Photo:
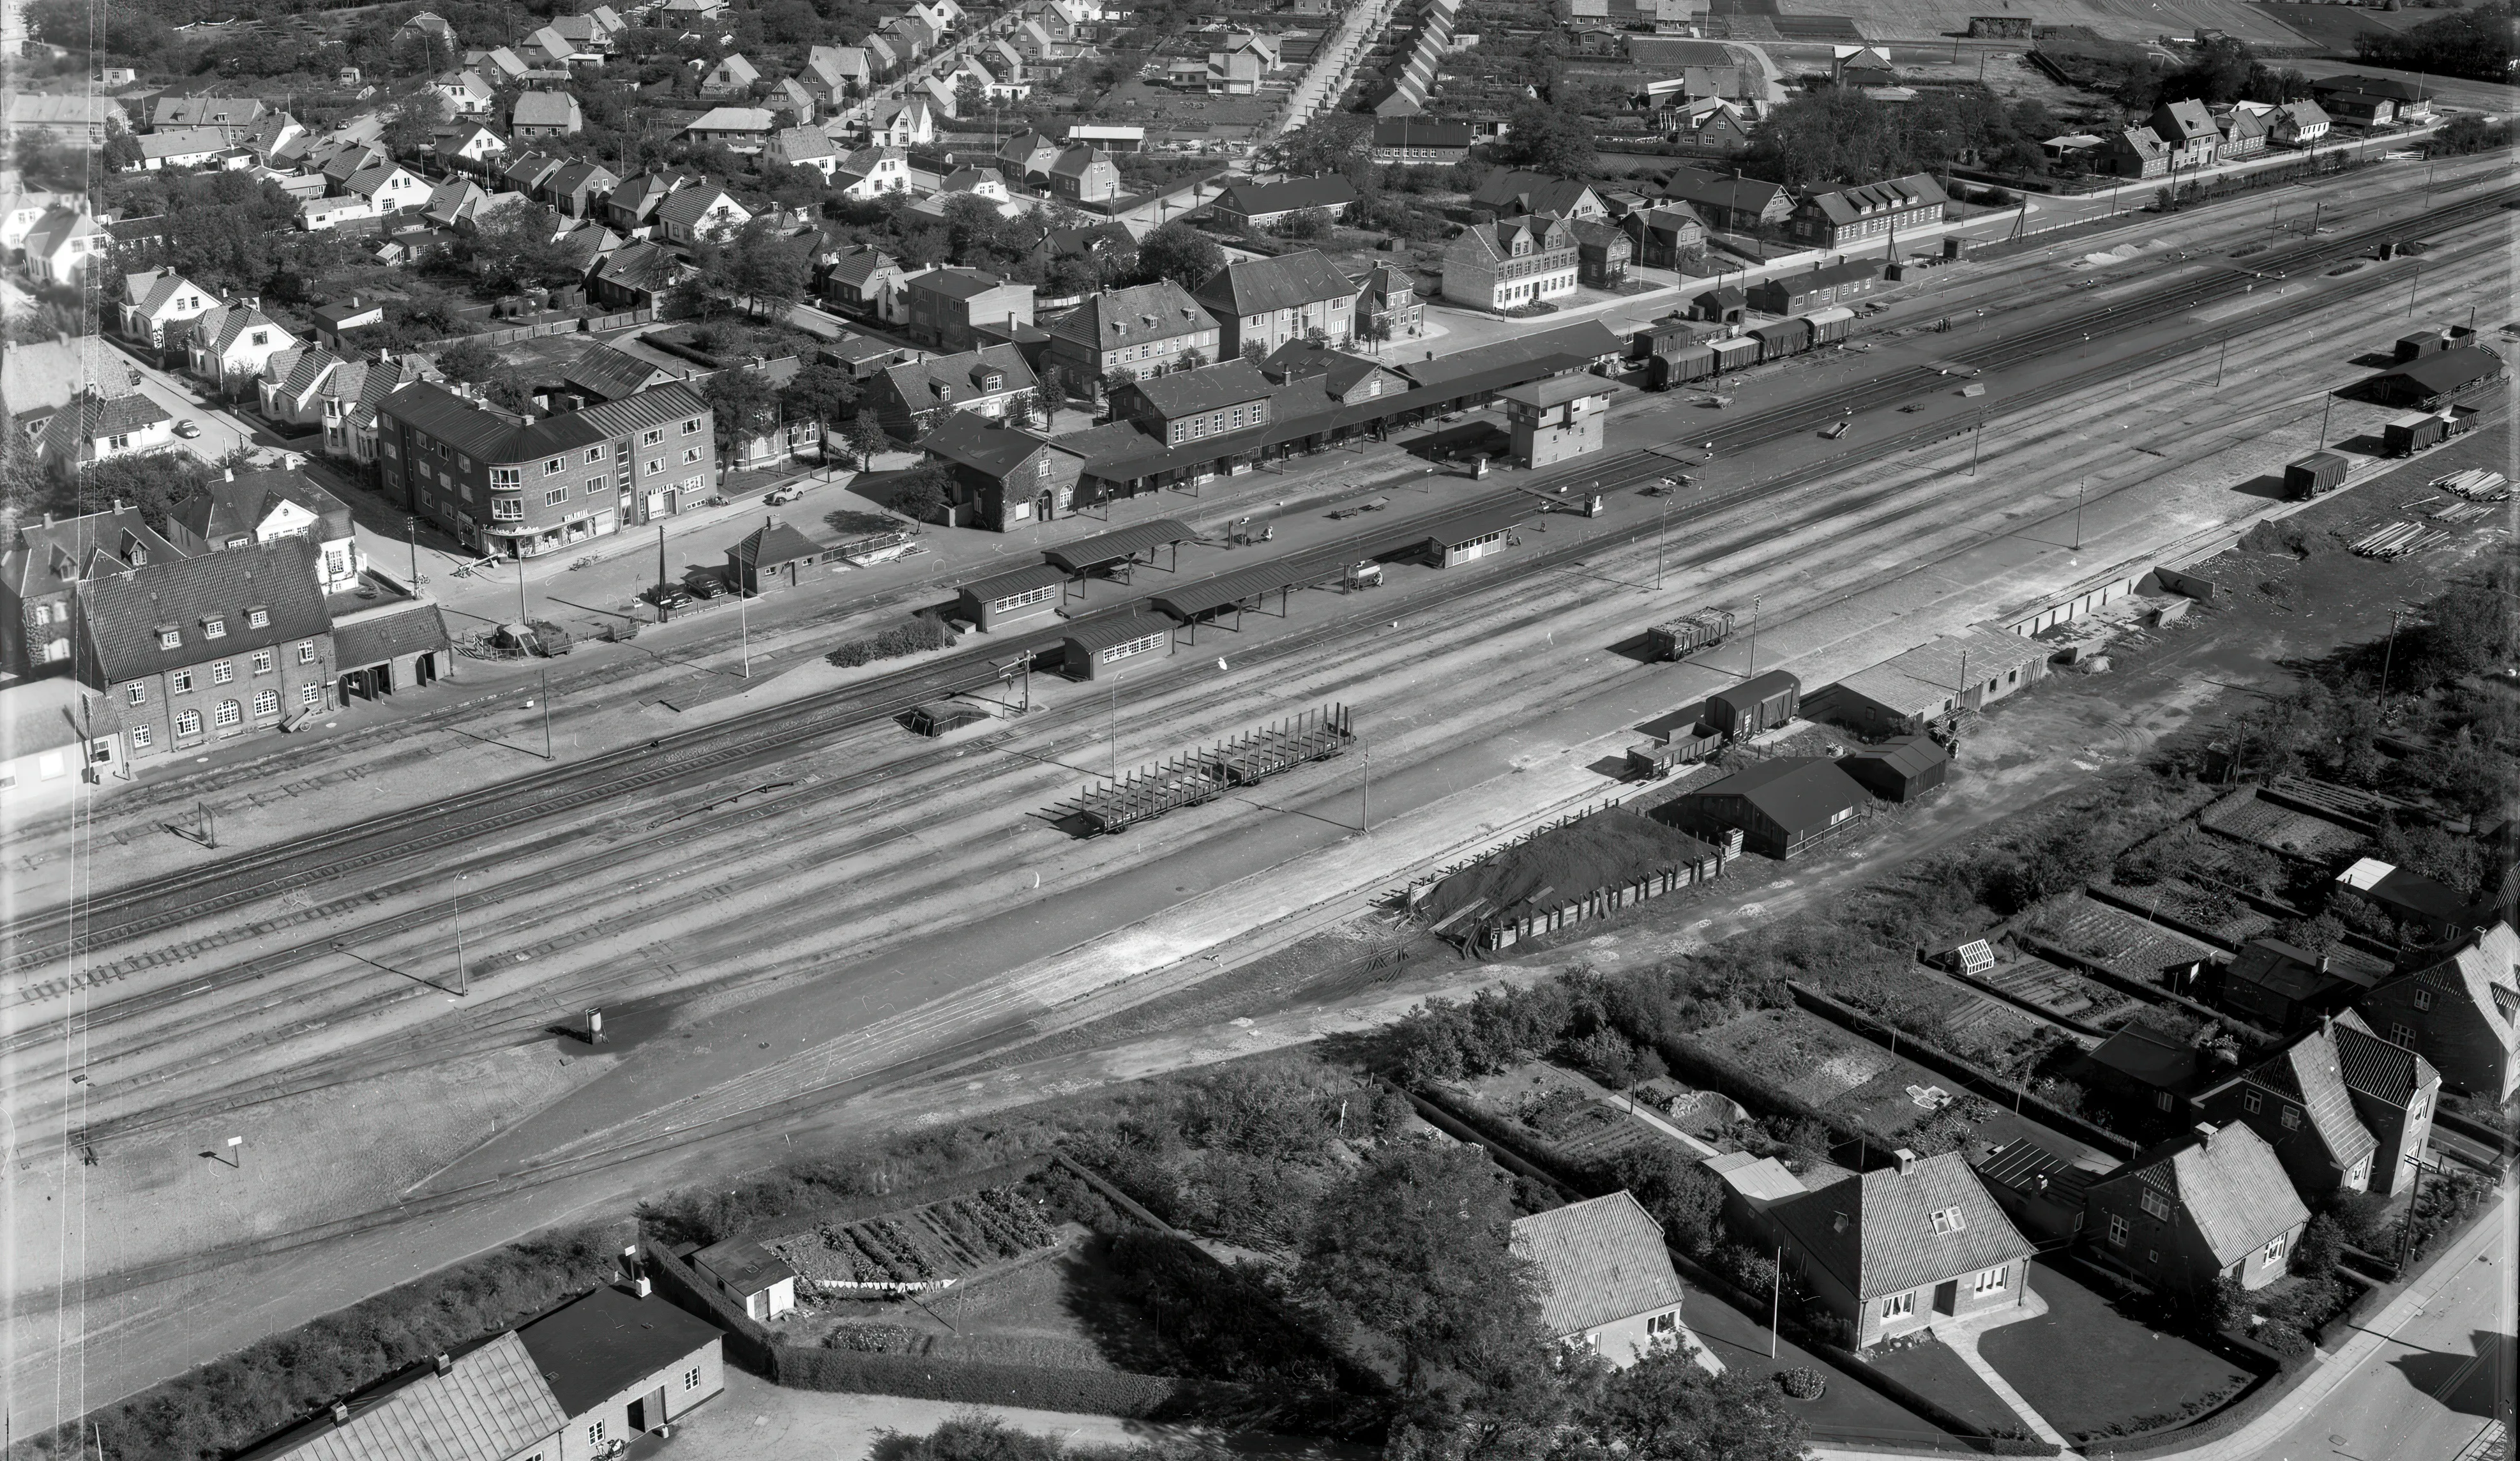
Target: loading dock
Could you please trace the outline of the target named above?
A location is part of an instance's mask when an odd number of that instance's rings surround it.
[[[1096,680],[1122,662],[1148,657],[1167,657],[1173,653],[1178,625],[1173,620],[1157,615],[1137,614],[1079,624],[1066,635],[1063,646],[1063,668],[1071,678],[1088,681]]]
[[[961,588],[961,615],[983,632],[993,632],[1003,625],[1054,613],[1062,598],[1070,576],[1064,570],[1042,564],[972,581]]]

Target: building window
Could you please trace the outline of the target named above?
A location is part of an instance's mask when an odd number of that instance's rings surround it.
[[[494,498],[491,503],[491,517],[493,521],[505,521],[509,522],[521,521],[524,515],[521,500],[514,498]]]
[[[247,611],[248,626],[254,628],[267,627],[270,622],[267,609],[253,608]]]
[[[544,472],[546,476],[557,475],[565,469],[564,459],[557,457],[544,462]]]
[[[2301,1121],[2299,1109],[2287,1105],[2281,1110],[2280,1119],[2283,1129],[2294,1130],[2299,1128]]]
[[[145,705],[147,701],[146,686],[138,682],[128,686],[126,690],[127,703],[133,706]]]
[[[642,437],[642,445],[652,445],[660,443],[663,438],[663,432],[659,429],[653,429],[644,432]]]
[[[2280,1261],[2284,1256],[2286,1242],[2284,1235],[2279,1234],[2268,1242],[2262,1252],[2262,1261],[2271,1264]]]
[[[651,476],[659,475],[665,468],[665,461],[660,458],[649,461],[646,465],[646,475]]]
[[[1977,1274],[1974,1285],[1974,1293],[1980,1296],[2005,1290],[2008,1284],[2008,1266],[1981,1271]]]
[[[266,689],[256,693],[253,700],[253,712],[257,718],[278,715],[281,706],[281,698],[278,690]]]
[[[2122,1214],[2112,1213],[2109,1217],[2107,1233],[2107,1241],[2111,1247],[2124,1247],[2129,1231],[2129,1223]]]
[[[2171,1208],[2167,1199],[2158,1193],[2146,1192],[2141,1195],[2140,1206],[2147,1214],[2157,1219],[2168,1220],[2171,1215]]]
[[[226,632],[223,616],[211,616],[202,620],[205,638],[213,639],[224,637]]]
[[[145,749],[151,747],[154,741],[154,729],[147,725],[138,725],[131,728],[130,734],[133,747],[137,749]]]
[[[2174,1109],[2175,1102],[2172,1093],[2167,1091],[2161,1091],[2155,1093],[2154,1102],[2155,1108],[2159,1111],[2167,1113]]]
[[[254,652],[251,662],[252,671],[256,675],[270,673],[274,667],[275,655],[273,650],[265,649]]]
[[[2419,1011],[2428,1011],[2432,1005],[2432,992],[2427,988],[2418,987],[2413,994],[2414,1007]]]
[[[2243,1093],[2242,1102],[2244,1111],[2250,1114],[2259,1114],[2263,1108],[2263,1099],[2257,1091],[2250,1090]]]
[[[600,463],[606,460],[607,448],[601,444],[587,449],[584,459],[585,463],[590,465]]]
[[[683,434],[688,435],[697,434],[701,431],[702,423],[702,418],[694,418],[683,422],[681,430]]]
[[[2393,1023],[2390,1027],[2389,1037],[2392,1042],[2400,1045],[2411,1047],[2415,1044],[2415,1031],[2406,1025]]]
[[[170,676],[170,686],[172,693],[189,693],[194,687],[194,672],[189,669],[181,669],[172,672]]]
[[[493,489],[514,488],[520,485],[520,469],[513,468],[494,468],[489,469],[489,481]]]
[[[600,1419],[589,1424],[587,1431],[588,1444],[601,1445],[605,1441],[606,1423]]]
[[[569,490],[565,485],[546,491],[546,506],[558,506],[562,504],[568,499]]]
[[[233,667],[231,662],[215,662],[211,666],[210,679],[213,684],[226,684],[233,680]]]
[[[687,1391],[698,1389],[701,1382],[701,1371],[698,1366],[685,1370],[682,1379],[683,1389]]]
[[[1915,1294],[1912,1292],[1888,1297],[1882,1300],[1880,1307],[1880,1317],[1885,1321],[1903,1317],[1912,1316],[1915,1310]]]
[[[1676,1310],[1647,1316],[1647,1332],[1649,1336],[1670,1335],[1676,1333],[1678,1316]]]
[[[320,707],[324,702],[324,687],[318,683],[308,683],[301,686],[300,693],[301,705],[311,708]]]
[[[230,728],[241,724],[244,717],[243,706],[238,702],[231,699],[220,703],[214,713],[214,724],[221,728]]]
[[[695,447],[686,449],[683,459],[684,465],[698,462],[700,455],[698,448]]]
[[[1960,1231],[1964,1226],[1963,1215],[1958,1208],[1953,1207],[1935,1210],[1928,1216],[1934,1233],[1939,1236]]]
[[[180,647],[181,643],[180,630],[166,629],[159,632],[158,641],[161,650],[172,650]]]
[[[316,662],[316,647],[314,641],[303,641],[297,646],[296,659],[298,663],[304,664]]]

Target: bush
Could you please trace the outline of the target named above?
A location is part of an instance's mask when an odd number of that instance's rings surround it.
[[[1112,1238],[1109,1253],[1112,1268],[1124,1281],[1126,1297],[1155,1318],[1161,1335],[1200,1376],[1298,1390],[1327,1390],[1338,1387],[1339,1375],[1327,1338],[1291,1316],[1257,1273],[1244,1268],[1228,1268],[1181,1238],[1134,1228]]]
[[[1826,1383],[1824,1373],[1809,1367],[1798,1366],[1778,1371],[1775,1376],[1779,1388],[1788,1397],[1801,1400],[1817,1399],[1823,1393]]]
[[[941,620],[922,615],[865,639],[846,642],[834,649],[827,658],[830,663],[842,667],[856,667],[880,660],[954,647],[960,640],[953,629]]]

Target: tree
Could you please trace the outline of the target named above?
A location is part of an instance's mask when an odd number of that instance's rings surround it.
[[[1396,1351],[1405,1442],[1395,1434],[1394,1455],[1538,1454],[1564,1405],[1551,1360],[1553,1348],[1540,1322],[1532,1266],[1509,1250],[1511,1210],[1508,1178],[1475,1148],[1407,1151],[1376,1161],[1323,1196],[1295,1282],[1318,1308]]]
[[[707,251],[701,264],[703,287],[715,295],[742,300],[747,316],[758,317],[766,311],[774,318],[783,318],[804,296],[811,279],[811,256],[804,243],[783,236],[766,217],[750,220],[730,242]]]
[[[1786,1405],[1774,1385],[1733,1372],[1715,1377],[1666,1342],[1634,1366],[1602,1375],[1576,1403],[1576,1426],[1600,1452],[1638,1461],[1799,1461],[1809,1453],[1803,1422]]]
[[[502,363],[494,351],[477,338],[463,338],[441,348],[437,353],[437,367],[446,378],[460,383],[476,384],[489,380],[501,369]]]
[[[745,369],[720,370],[701,384],[700,394],[711,407],[715,420],[718,442],[730,452],[740,452],[744,443],[774,428],[779,418],[779,392],[759,371]]]
[[[2258,66],[2245,43],[2228,38],[2205,42],[2185,65],[2163,79],[2160,94],[2161,100],[2199,100],[2215,105],[2239,99]]]
[[[909,472],[895,482],[891,502],[893,509],[920,522],[939,521],[950,501],[951,476],[941,464],[930,461]]]
[[[1597,170],[1598,160],[1591,126],[1573,111],[1537,101],[1526,101],[1513,108],[1508,136],[1495,149],[1498,160],[1512,166],[1562,176],[1582,176]]]
[[[1137,283],[1170,279],[1186,289],[1194,289],[1225,264],[1222,248],[1202,233],[1184,222],[1176,221],[1159,225],[1139,242]]]
[[[2520,16],[2520,3],[2511,0],[2498,0],[2451,13],[2397,33],[2367,29],[2356,36],[2357,55],[2362,62],[2431,73],[2447,73],[2488,80],[2506,81],[2516,54],[2512,21]]]
[[[778,391],[781,412],[788,419],[796,421],[815,420],[830,425],[846,420],[854,411],[860,392],[855,379],[844,369],[818,361],[804,366]]]
[[[861,412],[848,434],[849,445],[858,459],[861,472],[872,470],[875,457],[889,446],[888,436],[872,413]]]
[[[1722,1236],[1721,1217],[1724,1190],[1721,1182],[1694,1162],[1686,1159],[1667,1144],[1657,1143],[1626,1151],[1615,1165],[1616,1178],[1662,1227],[1669,1243],[1696,1256],[1708,1253]]]
[[[577,272],[570,254],[553,241],[560,229],[560,216],[553,208],[538,203],[518,199],[481,216],[468,246],[472,275],[483,289],[496,293],[505,293],[535,284],[573,277]]]
[[[1281,222],[1280,231],[1284,237],[1301,240],[1321,238],[1330,232],[1333,222],[1331,215],[1325,207],[1311,207],[1296,211]]]
[[[987,96],[978,78],[968,70],[958,73],[952,89],[953,101],[953,115],[959,119],[971,119],[980,116],[987,109]]]
[[[105,141],[101,150],[102,160],[109,169],[117,172],[140,160],[142,153],[138,140],[117,120],[109,118]]]

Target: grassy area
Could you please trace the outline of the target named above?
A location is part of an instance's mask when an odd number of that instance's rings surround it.
[[[1909,1387],[1990,1435],[2028,1434],[2019,1417],[1958,1353],[1936,1339],[1869,1356],[1872,1367]]]
[[[1988,1332],[1979,1338],[1978,1352],[2054,1426],[2074,1439],[2147,1428],[2183,1412],[2201,1414],[2210,1399],[2226,1398],[2248,1379],[2246,1372],[2181,1336],[2149,1328],[2118,1313],[2100,1294],[2053,1268],[2034,1268],[2031,1286],[2048,1302],[2048,1314]]]

